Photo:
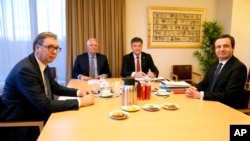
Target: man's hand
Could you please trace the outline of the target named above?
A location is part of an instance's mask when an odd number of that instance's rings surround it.
[[[80,78],[82,80],[86,80],[84,81],[89,80],[93,78],[83,75],[81,75]]]
[[[87,95],[92,93],[89,91],[85,91],[79,90],[79,92],[77,94],[78,97],[86,96]]]
[[[147,74],[149,78],[155,78],[155,74],[153,72],[149,71]]]
[[[79,96],[80,102],[80,107],[89,106],[89,105],[93,105],[95,101],[94,95],[91,93],[88,94],[84,96],[80,97]]]
[[[199,99],[201,95],[199,91],[197,91],[197,88],[192,86],[188,88],[187,88],[185,92],[186,96],[190,98],[192,98]]]
[[[141,72],[135,72],[135,75],[133,75],[137,78],[144,77],[146,74],[145,73],[140,71]]]

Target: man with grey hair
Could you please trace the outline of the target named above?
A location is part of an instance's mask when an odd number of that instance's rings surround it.
[[[111,73],[109,67],[108,61],[106,56],[102,54],[98,53],[97,53],[99,45],[96,39],[94,38],[90,38],[87,42],[87,52],[77,56],[77,57],[74,64],[72,73],[72,77],[75,78],[83,80],[87,80],[96,78],[97,79],[101,77],[102,76],[107,77],[111,77]]]

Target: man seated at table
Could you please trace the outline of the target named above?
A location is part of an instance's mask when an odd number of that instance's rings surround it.
[[[41,32],[35,39],[33,43],[33,53],[16,64],[10,72],[6,79],[5,84],[3,90],[1,102],[2,109],[0,112],[0,120],[5,121],[30,121],[43,120],[45,123],[49,117],[51,113],[69,110],[78,110],[79,107],[88,106],[94,104],[94,97],[91,93],[87,91],[83,91],[71,88],[64,87],[59,85],[51,76],[48,64],[54,61],[61,49],[58,44],[57,35],[53,33],[49,32]],[[39,131],[38,127],[15,127],[8,129],[8,133],[4,134],[3,136],[8,136],[6,140],[10,140],[35,141],[39,135]],[[72,96],[77,97],[77,99],[63,100],[54,100],[53,93],[61,96]],[[5,140],[2,138],[1,136],[1,140]],[[6,130],[3,131],[7,132]]]
[[[196,87],[192,86],[185,91],[187,97],[200,99],[209,100],[219,101],[225,104],[234,108],[240,108],[244,107],[245,96],[244,93],[244,86],[246,81],[247,75],[247,69],[245,65],[232,54],[235,48],[235,42],[234,38],[230,35],[225,34],[220,36],[216,39],[214,44],[215,48],[215,52],[218,58],[218,61],[211,65],[206,74],[204,78]]]
[[[83,80],[87,80],[95,78],[100,78],[100,76],[109,77],[111,77],[111,73],[109,67],[108,61],[106,56],[102,54],[98,53],[97,54],[98,48],[98,43],[96,39],[94,38],[92,38],[87,41],[87,51],[89,51],[78,56],[77,57],[74,64],[72,73],[72,77],[75,78]]]
[[[159,72],[152,59],[151,55],[144,52],[142,52],[143,45],[143,41],[141,38],[137,37],[136,37],[131,40],[131,47],[132,51],[131,53],[124,56],[123,57],[121,75],[123,77],[131,76],[134,77],[143,77],[146,75],[147,75],[152,78],[157,77],[158,77]]]

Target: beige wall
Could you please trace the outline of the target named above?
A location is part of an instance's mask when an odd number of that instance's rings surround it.
[[[245,63],[248,69],[249,69],[250,65],[250,14],[250,1],[248,0],[233,0],[232,20],[231,29],[231,34],[235,37],[236,43],[234,54],[244,63]]]
[[[193,64],[194,71],[200,72],[200,68],[197,59],[193,57],[193,52],[198,49],[186,48],[173,48],[153,49],[147,47],[147,10],[148,6],[160,6],[179,7],[206,8],[206,20],[210,21],[213,20],[218,20],[223,26],[226,34],[232,32],[236,38],[237,42],[237,47],[234,53],[238,56],[244,52],[244,57],[238,57],[245,63],[249,63],[249,51],[250,46],[249,29],[246,31],[247,28],[241,29],[242,26],[237,26],[243,21],[239,19],[238,14],[243,14],[242,20],[247,18],[246,14],[250,12],[244,11],[244,8],[239,8],[239,3],[249,3],[245,6],[245,10],[250,10],[249,4],[250,1],[246,0],[228,0],[126,0],[126,33],[127,53],[131,52],[130,45],[130,41],[133,37],[137,36],[142,38],[144,42],[143,49],[146,52],[151,54],[160,72],[160,76],[169,77],[170,72],[172,64]],[[245,37],[240,34],[243,29],[248,36]],[[236,12],[234,9],[242,9]],[[244,22],[245,26],[250,22]],[[247,53],[243,48],[247,48]],[[230,7],[233,7],[233,13],[232,11]],[[234,21],[231,26],[231,20]],[[239,49],[239,46],[243,47]],[[232,19],[230,18],[233,14]],[[246,41],[248,37],[248,42]],[[247,20],[250,21],[250,19]]]

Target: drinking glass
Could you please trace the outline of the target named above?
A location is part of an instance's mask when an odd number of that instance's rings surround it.
[[[93,94],[99,94],[100,90],[100,85],[98,80],[92,80],[92,90],[91,90]]]

